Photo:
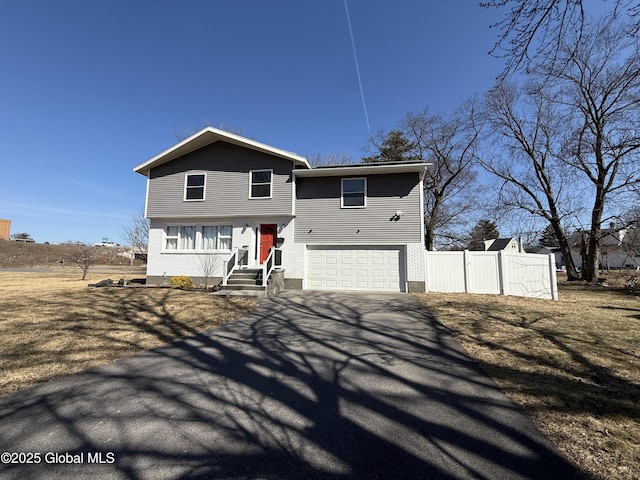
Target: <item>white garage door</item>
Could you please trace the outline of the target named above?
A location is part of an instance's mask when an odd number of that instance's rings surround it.
[[[404,291],[404,280],[402,254],[402,247],[382,246],[378,247],[370,246],[363,247],[333,246],[307,246],[307,274],[306,289],[333,289],[387,291]]]

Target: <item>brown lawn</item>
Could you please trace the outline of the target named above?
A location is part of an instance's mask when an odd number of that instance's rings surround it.
[[[204,292],[153,288],[88,288],[86,284],[107,278],[106,274],[90,273],[86,281],[80,281],[79,270],[65,269],[52,273],[24,273],[0,272],[0,394],[7,394],[60,376],[67,375],[213,328],[235,319],[252,309],[256,305],[254,300],[218,298]],[[118,272],[111,272],[111,278],[118,279]]]
[[[597,479],[640,480],[640,298],[623,290],[598,287],[560,285],[560,298],[558,302],[513,297],[461,294],[421,294],[417,297],[456,335],[466,350],[515,402],[524,408],[564,454]]]

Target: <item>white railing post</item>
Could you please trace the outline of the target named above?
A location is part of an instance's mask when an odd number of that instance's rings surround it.
[[[281,250],[274,247],[272,247],[267,258],[263,263],[263,267],[262,286],[266,286],[269,276],[276,266],[276,257],[276,252]],[[279,265],[277,266],[281,266],[281,260]]]
[[[238,248],[235,248],[231,254],[223,264],[223,278],[222,285],[227,286],[228,279],[236,268],[238,263]],[[229,268],[229,264],[233,258],[233,262],[231,268]]]

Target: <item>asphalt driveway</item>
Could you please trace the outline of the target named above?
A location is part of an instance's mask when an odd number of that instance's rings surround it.
[[[24,464],[0,463],[0,479],[100,478],[105,479],[494,479],[567,479],[579,477],[569,464],[554,451],[533,424],[517,410],[465,354],[448,332],[411,295],[373,295],[338,293],[289,292],[261,303],[251,314],[214,331],[95,369],[0,398],[0,452],[15,452],[8,461],[31,462]]]

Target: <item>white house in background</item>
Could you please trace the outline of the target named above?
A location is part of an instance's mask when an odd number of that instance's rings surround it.
[[[600,241],[600,265],[602,269],[608,269],[635,268],[640,266],[640,233],[637,228],[617,228],[614,223],[610,223],[608,228],[602,229],[602,235]],[[582,232],[578,231],[571,235],[570,239],[571,251],[572,257],[576,266],[580,267],[582,262],[581,249]]]
[[[136,167],[134,171],[147,177],[146,215],[150,220],[147,272],[148,284],[165,283],[170,276],[187,275],[198,281],[204,277],[203,270],[213,268],[209,282],[225,282],[231,268],[260,267],[268,276],[274,263],[284,269],[284,286],[289,289],[341,289],[413,292],[425,291],[425,267],[423,193],[423,173],[428,164],[407,162],[311,168],[306,159],[296,154],[211,127],[208,127]]]

